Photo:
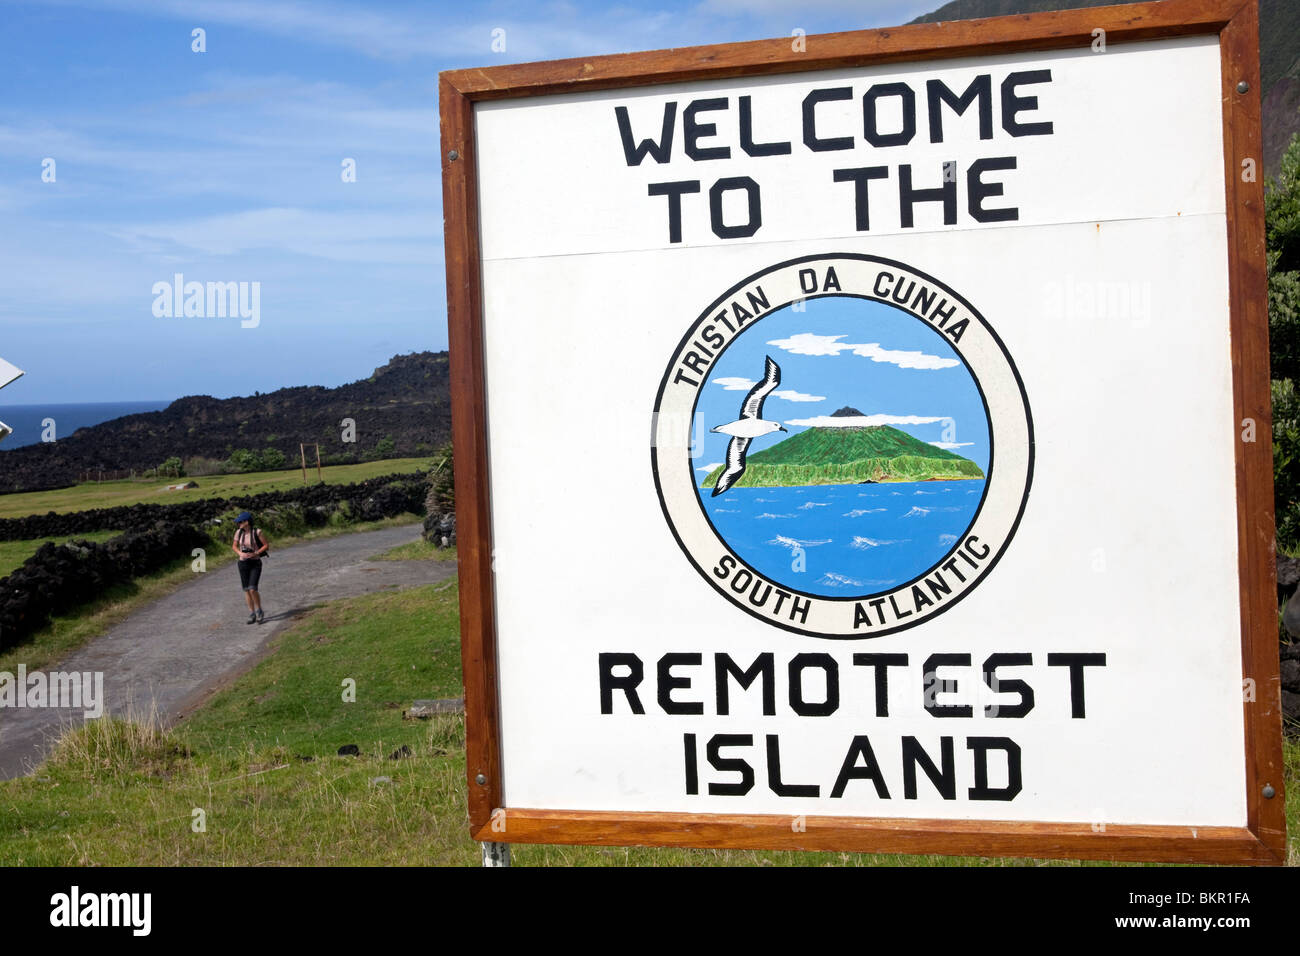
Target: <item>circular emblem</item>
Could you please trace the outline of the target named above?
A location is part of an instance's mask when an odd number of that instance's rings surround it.
[[[910,628],[953,606],[991,571],[1016,530],[1028,496],[1033,466],[1033,426],[1023,383],[1000,338],[980,313],[947,285],[901,262],[857,254],[828,254],[776,264],[734,285],[704,310],[685,333],[667,365],[654,408],[651,460],[661,504],[673,534],[691,562],[717,592],[754,617],[790,631],[829,638],[872,638]]]

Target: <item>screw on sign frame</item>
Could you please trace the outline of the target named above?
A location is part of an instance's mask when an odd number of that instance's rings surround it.
[[[794,829],[789,815],[561,810],[504,806],[488,459],[481,247],[474,105],[481,102],[607,89],[642,89],[660,84],[763,76],[1006,53],[1088,48],[1100,27],[1111,45],[1192,36],[1217,36],[1220,51],[1233,411],[1237,422],[1251,418],[1267,435],[1270,414],[1262,184],[1239,176],[1243,157],[1261,156],[1257,0],[1167,0],[1126,5],[808,37],[805,51],[794,52],[788,39],[455,71],[440,75],[444,202],[458,526],[463,669],[466,695],[468,800],[472,834],[484,842],[725,847],[1269,864],[1284,862],[1286,834],[1276,633],[1271,450],[1269,442],[1235,442],[1236,507],[1242,673],[1258,683],[1258,700],[1243,703],[1246,826],[1110,825],[1099,830],[1087,823],[808,816]]]

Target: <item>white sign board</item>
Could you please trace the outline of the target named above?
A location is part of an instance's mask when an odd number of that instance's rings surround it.
[[[495,806],[561,813],[763,816],[777,832],[820,818],[1029,822],[1102,832],[1112,828],[1248,828],[1242,596],[1230,267],[1220,35],[1021,51],[500,99],[473,104],[481,321],[500,773]]]

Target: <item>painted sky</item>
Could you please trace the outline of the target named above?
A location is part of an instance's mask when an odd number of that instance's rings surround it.
[[[936,443],[976,462],[987,474],[989,451],[988,423],[976,384],[947,341],[927,323],[900,309],[865,299],[837,296],[809,300],[801,313],[787,307],[760,320],[737,337],[712,367],[697,404],[694,435],[699,439],[696,480],[706,477],[708,468],[724,461],[729,437],[708,429],[736,420],[749,389],[763,374],[765,356],[770,356],[781,369],[780,385],[765,401],[761,418],[782,424],[792,436],[808,427],[829,424],[823,420],[845,406],[856,409],[867,419],[858,424],[889,424],[927,443]],[[751,455],[790,436],[779,432],[753,440]]]
[[[172,399],[189,394],[228,396],[304,384],[336,385],[363,377],[396,353],[447,347],[438,145],[437,73],[445,69],[786,36],[901,24],[937,6],[939,0],[709,0],[645,4],[529,3],[302,2],[298,0],[44,0],[38,3],[0,0],[0,208],[0,354],[28,372],[0,395],[0,404]],[[178,273],[187,281],[260,282],[260,324],[252,329],[231,318],[157,318],[152,287]],[[343,160],[355,160],[356,182],[342,182]],[[193,51],[195,28],[204,29],[205,52]],[[53,159],[53,182],[42,181],[47,159]]]

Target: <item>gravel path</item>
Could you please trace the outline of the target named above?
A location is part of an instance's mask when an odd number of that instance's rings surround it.
[[[455,574],[454,562],[369,560],[375,555],[419,538],[420,524],[337,536],[282,549],[274,547],[264,564],[260,587],[266,619],[262,625],[249,625],[235,565],[231,564],[200,575],[167,596],[136,611],[130,617],[46,671],[103,673],[105,712],[147,714],[155,705],[160,717],[169,724],[257,661],[272,637],[290,621],[326,601],[389,589],[394,590],[431,584]],[[0,780],[27,774],[44,757],[52,737],[62,726],[83,721],[82,710],[14,708],[0,708]]]

